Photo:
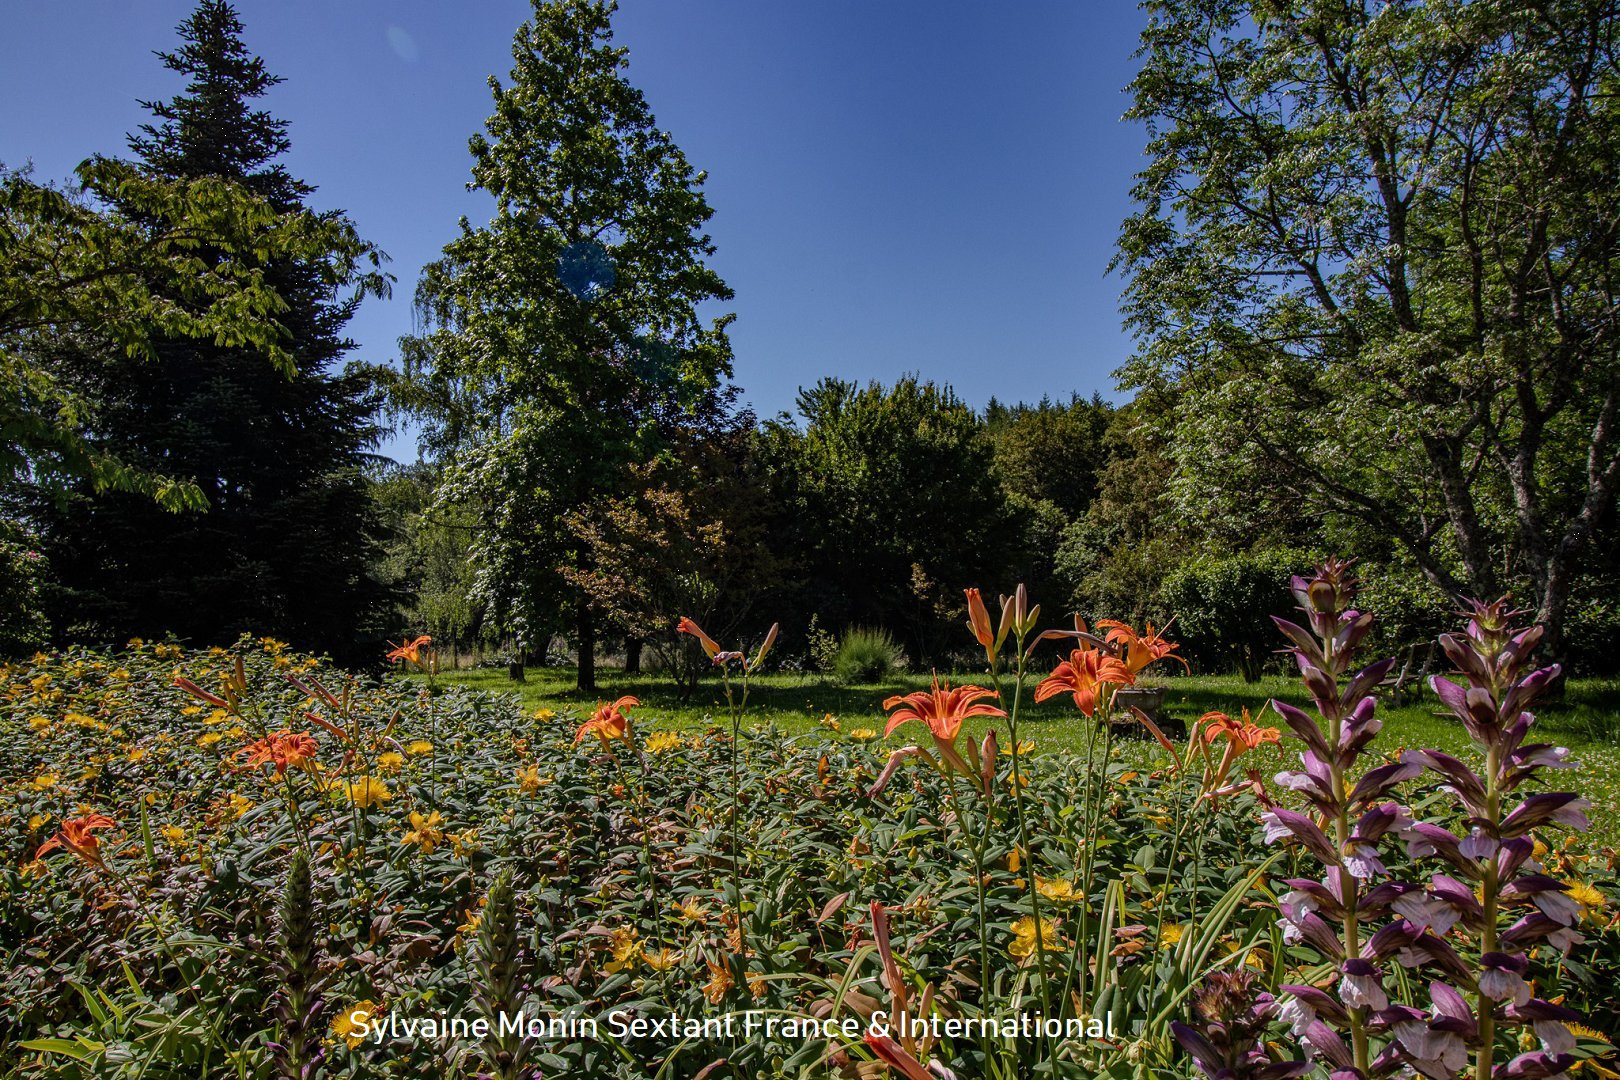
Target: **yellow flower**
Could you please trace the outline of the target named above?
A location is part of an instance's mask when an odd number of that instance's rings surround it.
[[[58,782],[59,778],[56,774],[50,773],[41,773],[28,782],[28,786],[30,786],[37,791],[42,791],[47,790],[55,786]]]
[[[483,912],[480,908],[469,911],[464,922],[457,927],[458,934],[469,935],[476,933],[480,927]],[[481,900],[480,906],[486,901]]]
[[[344,1039],[351,1050],[361,1046],[369,1030],[372,1018],[384,1010],[380,1004],[367,1000],[363,1000],[355,1003],[334,1019],[331,1024],[333,1034]]]
[[[682,958],[682,951],[665,948],[661,948],[656,951],[650,951],[643,946],[640,959],[653,971],[660,972],[671,970]]]
[[[406,745],[405,750],[406,754],[413,757],[420,756],[425,756],[431,754],[434,748],[432,743],[426,740],[414,740]]]
[[[36,832],[50,820],[51,816],[49,813],[36,813],[29,818],[28,827],[30,832]]]
[[[849,732],[849,738],[860,743],[865,743],[876,739],[878,734],[874,729],[862,727],[853,730]]]
[[[711,975],[710,979],[703,989],[703,993],[711,1005],[719,1005],[727,993],[735,983],[728,968],[720,964],[705,960],[706,964],[710,971]]]
[[[1044,898],[1058,903],[1071,902],[1076,898],[1073,883],[1066,879],[1047,880],[1036,876],[1036,891]]]
[[[1014,940],[1008,946],[1009,953],[1016,958],[1025,959],[1033,956],[1038,948],[1049,951],[1055,947],[1057,940],[1057,927],[1054,921],[1041,918],[1038,939],[1035,919],[1029,916],[1024,916],[1011,925]]]
[[[219,732],[208,732],[199,737],[196,741],[196,745],[200,747],[205,747],[213,745],[219,742],[223,739],[223,734]]]
[[[1021,864],[1021,859],[1019,850],[1015,847],[1009,853],[1007,857],[1007,868],[1010,873],[1018,874]]]
[[[621,928],[613,930],[609,946],[613,959],[603,967],[608,974],[633,970],[641,956],[641,946],[635,930],[628,928]]]
[[[829,712],[824,715],[819,722],[822,727],[833,732],[837,732],[841,731],[841,726],[835,715]]]
[[[1567,883],[1567,895],[1579,905],[1582,918],[1593,923],[1599,921],[1602,913],[1607,907],[1607,899],[1602,891],[1592,884],[1583,882]]]
[[[382,754],[377,758],[376,767],[378,772],[386,774],[396,773],[403,767],[404,757],[399,753],[390,751]]]
[[[1032,753],[1036,749],[1036,744],[1034,740],[1021,740],[1017,746],[1017,755],[1022,756]]]
[[[672,906],[677,913],[678,917],[688,922],[695,923],[703,921],[708,917],[708,910],[700,904],[697,898],[694,896],[680,902],[672,902]]]
[[[224,709],[216,708],[201,722],[205,725],[215,725],[229,721],[232,715]]]
[[[469,829],[461,833],[447,835],[453,854],[459,858],[467,858],[480,849],[477,829]]]
[[[550,777],[540,777],[538,764],[516,770],[516,774],[520,791],[523,795],[532,795],[538,792],[539,788],[551,784],[554,780]]]
[[[234,818],[240,818],[256,805],[251,799],[236,793],[231,793],[228,797],[228,809]]]
[[[658,731],[649,736],[645,744],[645,748],[649,753],[658,754],[677,747],[681,744],[681,738],[677,733],[670,731]]]
[[[178,826],[172,825],[165,825],[160,830],[161,835],[172,844],[177,845],[183,842],[186,838],[186,834],[184,829]]]
[[[533,714],[533,718],[538,721],[548,721],[554,718],[556,714],[553,709],[545,708],[540,708]]]
[[[28,721],[28,725],[31,730],[44,732],[50,728],[51,722],[45,717],[41,715],[32,716]]]
[[[1181,941],[1186,930],[1185,924],[1168,924],[1162,927],[1158,944],[1161,949],[1167,949],[1175,946]]]
[[[342,792],[351,802],[363,809],[381,806],[392,797],[392,793],[384,781],[368,777],[363,777],[344,785]]]
[[[426,817],[413,810],[408,816],[411,829],[403,836],[402,844],[415,844],[423,853],[431,853],[444,838],[444,833],[438,826],[443,822],[439,811],[433,811]]]
[[[194,704],[184,706],[180,710],[181,714],[187,716],[194,716],[203,713],[203,706]]]
[[[138,747],[130,751],[128,755],[127,760],[132,763],[137,763],[141,761],[146,757],[147,753],[146,749]]]

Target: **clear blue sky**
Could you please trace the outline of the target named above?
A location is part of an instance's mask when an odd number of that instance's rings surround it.
[[[696,168],[708,170],[716,267],[734,289],[736,380],[762,416],[792,408],[796,389],[826,375],[889,381],[909,371],[952,385],[971,405],[1113,391],[1112,373],[1130,349],[1118,319],[1119,278],[1104,275],[1145,137],[1140,127],[1120,121],[1142,13],[1125,0],[1037,0],[1004,6],[954,0],[767,2],[756,0],[623,0],[615,38],[630,49],[629,76]],[[347,210],[364,235],[390,253],[399,282],[391,302],[369,301],[351,325],[362,358],[387,362],[412,326],[410,299],[419,270],[453,236],[459,215],[484,220],[489,203],[467,192],[467,140],[490,112],[486,76],[508,72],[512,32],[531,9],[514,0],[239,0],[248,43],[285,82],[268,97],[268,108],[291,122],[291,171],[318,186],[315,205]],[[34,161],[39,178],[61,178],[89,153],[122,153],[124,135],[146,119],[137,100],[170,97],[181,83],[150,54],[173,45],[187,2],[7,4],[0,44],[0,162]],[[414,457],[412,440],[399,436],[385,448],[397,457]]]

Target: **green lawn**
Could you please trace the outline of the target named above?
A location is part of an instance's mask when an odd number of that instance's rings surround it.
[[[1620,841],[1620,681],[1577,680],[1570,683],[1564,700],[1543,704],[1532,739],[1569,746],[1580,767],[1561,773],[1545,773],[1549,783],[1579,790],[1593,801],[1594,840],[1610,846]],[[584,696],[575,691],[573,668],[531,668],[522,684],[511,683],[503,668],[443,673],[441,680],[503,693],[518,692],[524,708],[581,712],[624,695],[634,695],[644,703],[632,712],[644,731],[656,728],[697,729],[726,722],[726,701],[719,680],[707,681],[684,703],[669,680],[653,676],[627,676],[613,669],[599,671],[600,692]],[[928,675],[898,676],[880,685],[838,686],[814,676],[773,675],[759,679],[751,689],[745,724],[758,727],[770,722],[789,735],[824,734],[820,721],[830,713],[845,734],[861,728],[883,730],[883,699],[927,687]],[[1186,676],[1167,679],[1166,713],[1188,723],[1211,709],[1237,714],[1245,706],[1257,715],[1272,696],[1305,707],[1307,699],[1299,681],[1272,676],[1250,685],[1235,676]],[[1384,727],[1373,749],[1389,754],[1401,748],[1434,747],[1472,761],[1471,745],[1457,721],[1436,714],[1437,702],[1428,694],[1401,707],[1380,704]],[[1084,746],[1085,723],[1066,695],[1037,706],[1029,702],[1030,683],[1021,715],[1020,738],[1035,740],[1036,753],[1080,750]],[[1294,760],[1297,744],[1284,743],[1283,748],[1266,747],[1258,762],[1268,775]],[[898,747],[926,736],[914,723],[898,729],[888,742]],[[1153,743],[1136,741],[1124,746],[1123,753],[1148,759],[1158,750]],[[968,725],[976,739],[988,725],[980,719]],[[983,684],[983,676],[967,676]]]

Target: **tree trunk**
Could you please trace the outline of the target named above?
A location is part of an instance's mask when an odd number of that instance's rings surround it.
[[[577,652],[577,689],[582,692],[595,692],[597,688],[595,673],[595,657],[596,629],[588,601],[581,599],[578,603],[576,614]]]
[[[627,638],[625,649],[625,656],[624,673],[640,675],[643,644],[640,638]]]

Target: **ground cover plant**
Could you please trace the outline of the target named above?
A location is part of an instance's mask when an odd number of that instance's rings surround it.
[[[995,618],[971,592],[969,633],[985,652],[981,675],[863,690],[762,676],[772,642],[718,642],[684,625],[723,678],[718,705],[687,714],[620,692],[586,703],[502,694],[444,679],[424,638],[393,652],[416,676],[357,680],[268,639],[194,652],[169,643],[43,654],[7,667],[1,680],[0,1067],[8,1076],[950,1076],[1453,1075],[1533,1077],[1604,1069],[1620,964],[1614,853],[1576,827],[1596,774],[1526,736],[1523,709],[1550,678],[1502,606],[1482,608],[1445,647],[1463,673],[1435,686],[1460,737],[1429,753],[1430,715],[1378,726],[1377,667],[1353,662],[1363,625],[1342,566],[1296,584],[1304,614],[1277,642],[1299,650],[1304,678],[1278,707],[1234,682],[1171,681],[1170,700],[1207,705],[1182,736],[1112,707],[1115,690],[1174,664],[1175,645],[1150,628],[1050,624],[1019,594]],[[1564,724],[1596,724],[1602,687],[1576,687]],[[544,1028],[478,1032],[470,1021],[522,1012]],[[1612,794],[1587,811],[1612,829]]]

